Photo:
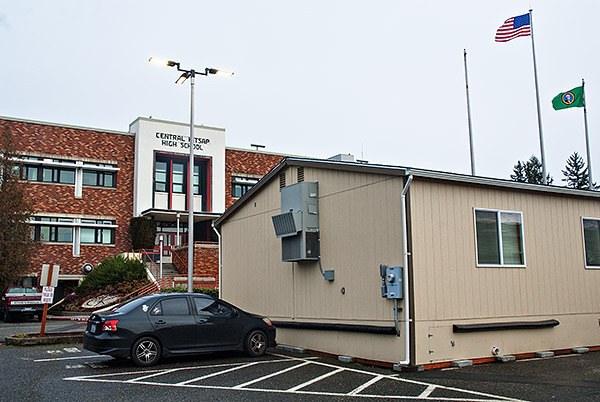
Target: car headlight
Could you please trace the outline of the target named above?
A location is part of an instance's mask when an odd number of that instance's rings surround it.
[[[262,320],[267,324],[265,325],[271,326],[273,325],[270,319],[265,317],[262,318]]]

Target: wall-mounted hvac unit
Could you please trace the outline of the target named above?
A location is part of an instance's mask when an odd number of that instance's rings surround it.
[[[315,261],[319,259],[319,223],[318,200],[318,182],[301,182],[281,189],[281,214],[272,217],[276,237],[281,238],[282,250],[282,260],[286,262]]]

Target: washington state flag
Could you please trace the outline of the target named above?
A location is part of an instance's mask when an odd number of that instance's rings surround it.
[[[584,105],[583,86],[580,86],[559,94],[553,98],[552,103],[554,109],[559,110],[572,107],[583,107]]]

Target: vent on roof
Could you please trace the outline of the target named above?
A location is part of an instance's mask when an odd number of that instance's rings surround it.
[[[298,167],[297,170],[297,181],[299,182],[303,182],[304,180],[304,167]]]
[[[285,173],[281,173],[279,177],[279,182],[280,188],[282,188],[286,187],[286,178]]]

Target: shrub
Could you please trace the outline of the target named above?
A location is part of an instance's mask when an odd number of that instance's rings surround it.
[[[151,249],[155,246],[156,229],[156,225],[153,218],[144,216],[145,217],[135,217],[130,219],[129,233],[132,240],[132,246],[134,250],[145,249]]]
[[[194,293],[201,293],[209,295],[215,298],[219,298],[219,293],[218,289],[202,288],[195,288],[193,289]],[[164,288],[160,291],[166,293],[176,292],[183,293],[187,292],[187,287],[179,286],[175,286],[177,287],[169,288]]]
[[[92,272],[87,275],[75,291],[78,296],[84,295],[107,288],[117,293],[127,293],[133,283],[138,287],[148,282],[145,267],[143,262],[138,260],[126,258],[120,255],[104,259]]]

